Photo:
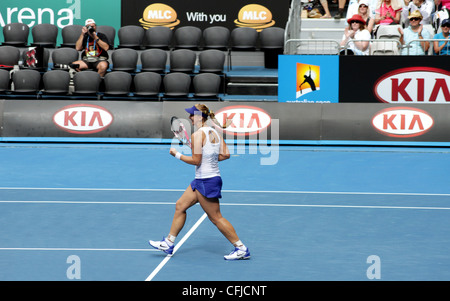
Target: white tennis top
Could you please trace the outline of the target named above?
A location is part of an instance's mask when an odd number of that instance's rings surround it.
[[[218,163],[218,157],[220,152],[221,138],[219,134],[218,134],[216,130],[210,127],[201,127],[200,129],[205,133],[206,139],[205,144],[202,148],[202,159],[200,165],[196,166],[195,177],[197,179],[212,178],[210,177],[220,176],[220,173]],[[218,138],[218,143],[211,143],[209,136],[210,131],[211,132],[215,133]]]

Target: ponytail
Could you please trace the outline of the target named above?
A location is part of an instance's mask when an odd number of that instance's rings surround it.
[[[231,119],[227,119],[225,124],[223,125],[220,124],[218,120],[217,120],[213,111],[209,109],[206,105],[202,104],[198,104],[194,106],[202,112],[202,114],[203,114],[210,118],[216,125],[223,129],[227,128],[232,122],[232,120]]]

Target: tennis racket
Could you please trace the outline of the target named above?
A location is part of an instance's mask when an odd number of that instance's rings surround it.
[[[191,142],[187,131],[181,119],[180,119],[175,116],[174,115],[171,119],[171,130],[179,141],[185,145],[191,147]]]

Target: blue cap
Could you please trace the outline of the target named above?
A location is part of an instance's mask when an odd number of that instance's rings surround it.
[[[186,108],[185,111],[192,115],[200,114],[201,113],[202,117],[207,118],[208,116],[209,115],[205,114],[195,107],[195,105],[189,108]],[[200,113],[196,113],[196,112],[200,112]]]
[[[446,26],[450,25],[450,19],[446,19],[442,21],[441,26],[446,25],[448,25]]]

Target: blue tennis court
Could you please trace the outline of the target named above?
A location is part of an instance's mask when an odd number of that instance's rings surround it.
[[[221,172],[224,179],[222,213],[235,227],[240,238],[250,249],[253,258],[247,261],[227,262],[222,257],[233,249],[231,245],[212,224],[198,205],[189,210],[186,225],[178,237],[175,254],[171,257],[149,247],[147,241],[167,235],[173,215],[175,202],[194,176],[194,167],[183,163],[169,155],[169,146],[153,144],[3,143],[0,147],[0,280],[37,280],[234,281],[371,280],[450,280],[450,188],[447,178],[450,167],[450,150],[446,148],[287,146],[274,146],[263,148],[256,146],[231,147],[232,159],[221,163]]]

